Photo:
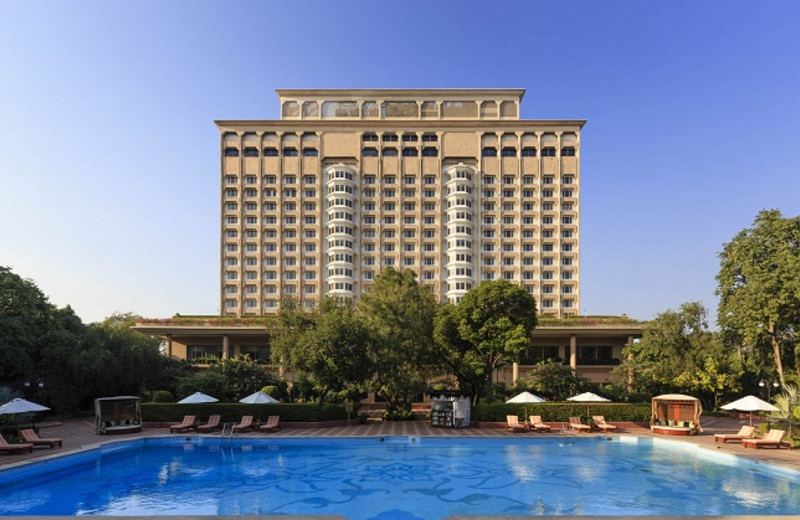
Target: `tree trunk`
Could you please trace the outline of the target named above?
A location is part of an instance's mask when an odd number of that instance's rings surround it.
[[[775,328],[774,324],[770,324],[768,330],[770,334],[770,341],[773,348],[773,353],[774,353],[777,371],[781,388],[786,388],[786,382],[784,376],[783,368],[781,358],[780,348],[780,344],[775,333]]]

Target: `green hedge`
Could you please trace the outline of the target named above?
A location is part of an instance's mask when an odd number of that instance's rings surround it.
[[[161,403],[145,403],[141,405],[143,421],[148,422],[180,422],[185,415],[194,415],[200,420],[206,420],[209,415],[220,414],[223,422],[239,421],[243,415],[253,415],[256,421],[265,421],[269,415],[279,415],[282,422],[315,422],[347,419],[347,414],[341,405],[327,404],[320,406],[316,404],[296,404],[292,403],[268,404],[218,403],[190,404]],[[352,416],[358,416],[356,411]]]
[[[542,403],[520,404],[491,403],[489,404],[480,404],[472,410],[471,421],[490,422],[506,422],[506,415],[517,415],[521,420],[528,415],[541,415],[543,422],[567,422],[570,416],[580,416],[584,421],[588,421],[591,417],[587,417],[587,405],[578,403]],[[612,422],[620,421],[639,422],[649,422],[651,417],[651,405],[647,403],[590,403],[589,408],[590,416],[603,415],[607,421]]]

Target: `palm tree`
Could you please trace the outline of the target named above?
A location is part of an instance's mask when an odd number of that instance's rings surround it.
[[[794,414],[796,408],[800,407],[800,395],[796,386],[785,386],[784,393],[774,396],[774,402],[779,411],[773,412],[773,416],[778,418],[778,423],[782,426],[786,425],[789,438],[792,436],[792,425],[795,421]]]

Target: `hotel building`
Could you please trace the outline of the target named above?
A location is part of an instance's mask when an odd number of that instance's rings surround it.
[[[220,132],[221,182],[221,314],[232,317],[275,313],[284,294],[294,297],[311,309],[327,295],[357,299],[384,268],[413,269],[419,281],[443,301],[459,302],[466,292],[484,280],[504,278],[525,288],[535,297],[542,315],[565,316],[577,314],[580,308],[580,134],[584,120],[526,120],[519,117],[524,89],[278,90],[281,117],[277,120],[216,120]]]
[[[543,319],[534,331],[530,347],[521,361],[505,368],[495,378],[510,385],[542,359],[558,359],[594,381],[605,382],[622,356],[622,347],[642,335],[642,324],[626,318],[578,318],[580,306],[580,133],[584,120],[523,120],[519,116],[524,89],[472,89],[392,90],[278,90],[280,120],[215,121],[220,132],[221,184],[221,318],[188,316],[164,320],[142,320],[134,329],[163,339],[167,356],[192,360],[250,355],[253,359],[270,360],[269,330],[256,316],[275,313],[284,294],[294,297],[312,309],[328,294],[357,300],[383,268],[408,269],[442,301],[456,302],[483,280],[505,278],[533,294]]]

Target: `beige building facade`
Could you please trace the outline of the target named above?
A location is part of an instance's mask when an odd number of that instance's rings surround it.
[[[535,296],[540,314],[560,317],[580,314],[580,133],[584,120],[524,120],[519,117],[524,89],[439,89],[435,90],[277,90],[281,112],[279,120],[215,121],[220,131],[221,183],[221,314],[227,316],[254,316],[276,312],[282,297],[291,295],[312,309],[327,295],[357,299],[384,268],[409,269],[442,301],[457,302],[480,281],[503,278],[520,285]]]

